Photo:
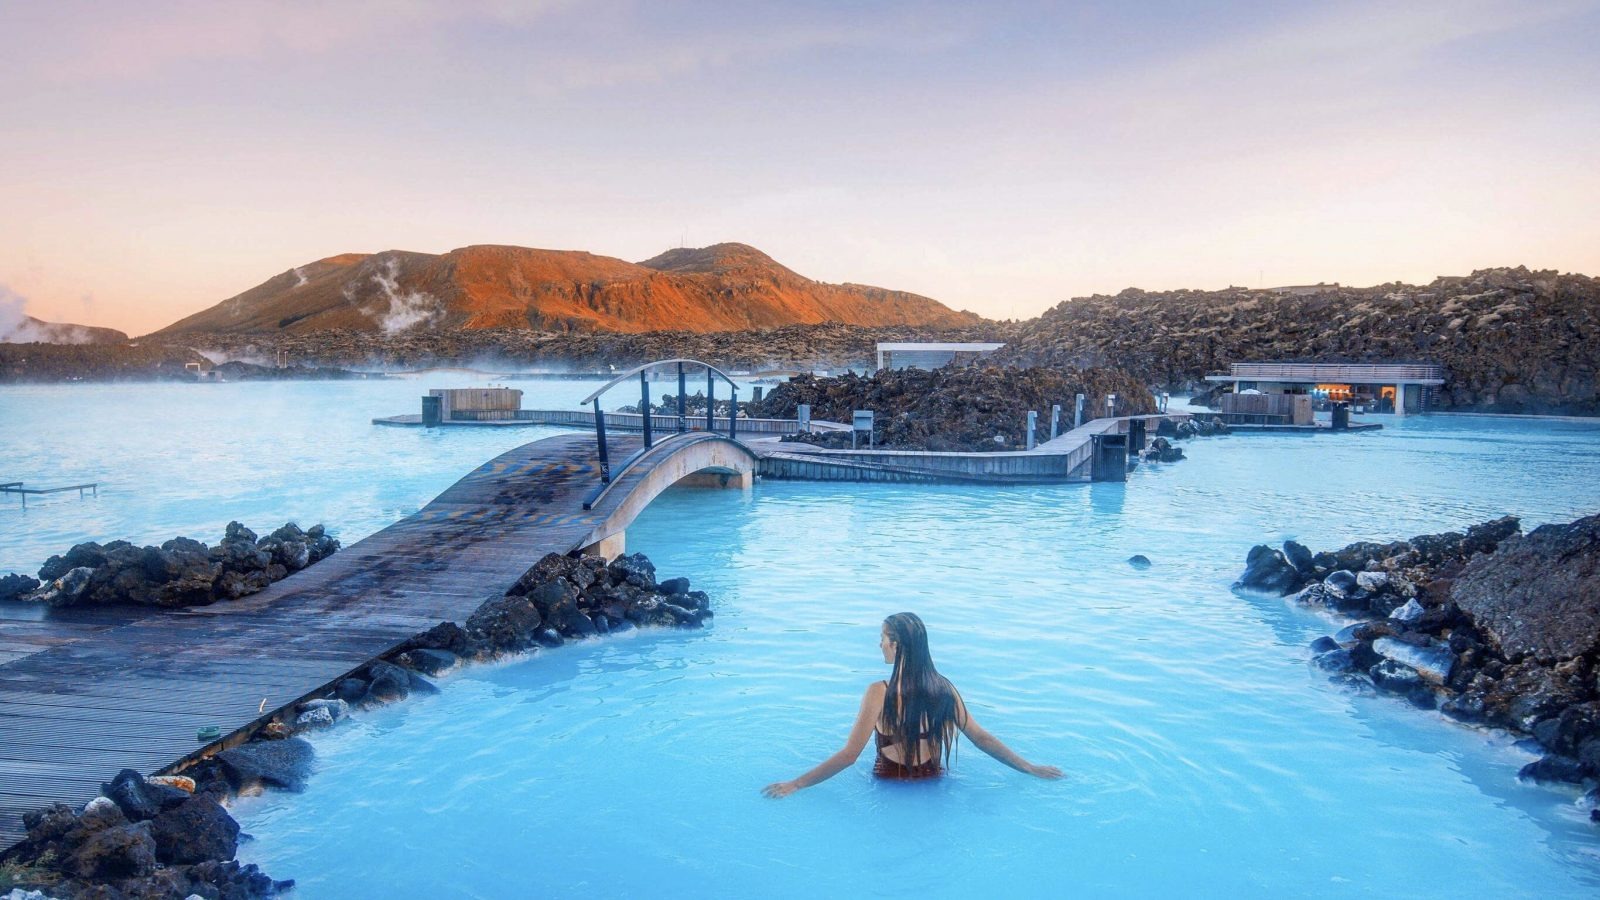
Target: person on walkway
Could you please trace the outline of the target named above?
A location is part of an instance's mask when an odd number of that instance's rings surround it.
[[[845,747],[794,780],[773,783],[762,790],[765,796],[776,799],[822,782],[849,767],[858,758],[870,735],[875,739],[877,754],[872,773],[879,778],[914,779],[937,777],[948,764],[959,732],[990,756],[1016,770],[1044,779],[1060,779],[1063,773],[1056,767],[1030,764],[978,724],[972,716],[952,683],[936,671],[929,651],[926,627],[914,613],[897,613],[884,621],[879,642],[885,663],[894,664],[890,679],[869,684]]]

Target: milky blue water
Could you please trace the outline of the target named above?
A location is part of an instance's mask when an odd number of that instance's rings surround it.
[[[1459,527],[1512,511],[1530,527],[1600,510],[1600,426],[1584,422],[1432,417],[1390,419],[1379,434],[1224,437],[1187,442],[1188,461],[1138,469],[1126,484],[977,488],[760,483],[752,491],[669,490],[628,531],[628,545],[711,593],[718,618],[707,632],[657,632],[596,640],[446,677],[443,694],[372,712],[316,738],[320,765],[307,793],[242,799],[234,810],[253,837],[240,856],[301,884],[299,897],[745,896],[1593,896],[1600,883],[1600,836],[1569,790],[1519,784],[1515,770],[1533,757],[1502,735],[1462,727],[1387,699],[1340,690],[1308,668],[1306,644],[1334,623],[1280,601],[1237,598],[1227,590],[1251,544],[1295,538],[1317,549]],[[217,533],[229,517],[261,525],[321,519],[352,540],[412,511],[489,455],[539,434],[377,429],[367,418],[412,410],[423,384],[80,387],[0,389],[1,418],[0,480],[105,479],[100,498],[0,506],[0,570],[31,567],[76,539]],[[1017,774],[964,745],[951,776],[931,784],[881,784],[869,777],[870,756],[832,780],[777,802],[758,796],[763,784],[794,777],[842,745],[863,688],[886,673],[876,643],[882,617],[911,609],[928,621],[935,658],[984,725],[1028,759],[1061,766],[1070,777],[1052,784]],[[590,385],[527,386],[530,406],[577,400]],[[1135,552],[1155,561],[1148,572],[1124,564]]]

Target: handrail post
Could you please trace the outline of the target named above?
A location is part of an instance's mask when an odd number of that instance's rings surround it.
[[[610,483],[610,470],[608,458],[604,416],[604,412],[601,408],[599,399],[597,397],[594,401],[594,406],[597,435],[598,457],[602,484]]]
[[[650,448],[652,444],[652,425],[653,411],[651,405],[647,372],[641,370],[640,374],[641,392],[641,407],[643,415],[642,423],[643,441],[645,448]]]
[[[731,389],[732,397],[730,411],[730,420],[728,437],[731,440],[735,438],[738,409],[737,390],[736,386]]]
[[[684,364],[680,361],[677,365],[678,383],[678,414],[677,431],[684,434],[688,429],[686,413],[686,380]]]
[[[707,392],[706,396],[707,400],[706,427],[706,431],[714,433],[714,373],[708,365],[707,370]]]

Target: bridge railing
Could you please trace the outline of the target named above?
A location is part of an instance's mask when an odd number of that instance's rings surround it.
[[[686,398],[688,367],[702,367],[706,375],[706,422],[705,431],[715,433],[715,384],[718,377],[729,384],[731,401],[727,432],[728,439],[736,438],[738,413],[738,385],[730,376],[710,364],[686,358],[650,362],[619,375],[592,393],[579,404],[593,404],[602,486],[612,481],[605,424],[605,413],[600,404],[600,397],[613,388],[637,376],[640,388],[640,407],[642,414],[643,452],[648,451],[654,443],[652,410],[649,375],[652,370],[675,365],[678,382],[676,431],[681,434],[689,431]]]

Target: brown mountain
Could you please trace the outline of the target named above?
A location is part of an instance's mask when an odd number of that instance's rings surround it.
[[[224,302],[171,325],[156,334],[209,333],[302,333],[332,329],[375,331],[514,329],[637,332],[668,330],[715,332],[834,321],[847,324],[958,327],[983,321],[972,313],[954,311],[932,299],[909,293],[853,284],[824,284],[798,275],[749,245],[726,243],[704,248],[672,250],[638,264],[578,251],[557,251],[493,245],[469,246],[438,255],[399,251],[335,256],[292,269]]]

